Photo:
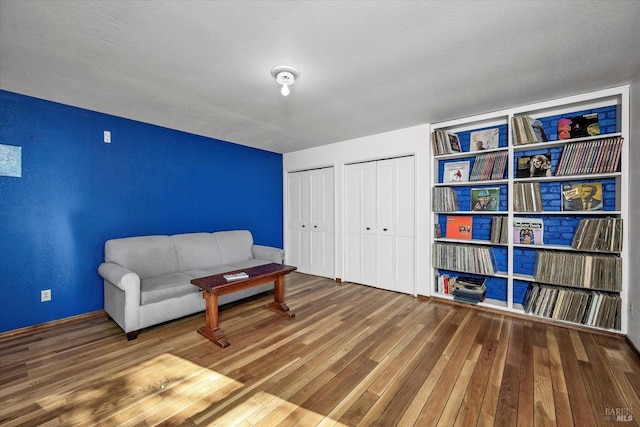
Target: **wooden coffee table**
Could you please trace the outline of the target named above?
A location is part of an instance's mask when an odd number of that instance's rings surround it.
[[[206,326],[200,327],[197,332],[223,348],[230,345],[219,325],[218,306],[218,297],[224,295],[268,283],[274,281],[274,301],[265,307],[288,318],[295,317],[284,302],[284,276],[298,268],[281,264],[272,263],[245,269],[237,270],[191,280],[192,284],[197,286],[204,291],[203,297],[206,301]],[[250,277],[243,279],[228,281],[223,275],[244,272]]]

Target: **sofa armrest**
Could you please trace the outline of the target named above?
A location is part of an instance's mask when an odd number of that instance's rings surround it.
[[[279,248],[272,247],[260,245],[253,245],[252,250],[253,258],[256,259],[267,260],[271,261],[275,263],[282,263],[284,258],[284,250]]]
[[[98,269],[99,274],[106,280],[113,284],[125,292],[135,292],[139,294],[140,290],[140,279],[138,274],[115,263],[105,262],[100,265]]]
[[[99,266],[98,271],[104,280],[104,309],[113,320],[123,329],[125,333],[129,334],[140,329],[140,317],[139,313],[141,297],[140,292],[140,278],[138,274],[115,263],[105,262]]]

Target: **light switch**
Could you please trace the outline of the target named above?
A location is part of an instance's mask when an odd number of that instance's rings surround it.
[[[104,131],[104,142],[107,143],[111,143],[111,135],[110,131]]]

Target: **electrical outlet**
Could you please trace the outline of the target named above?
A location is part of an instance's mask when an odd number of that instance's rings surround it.
[[[51,301],[51,290],[49,289],[45,290],[41,290],[41,302],[44,302]]]

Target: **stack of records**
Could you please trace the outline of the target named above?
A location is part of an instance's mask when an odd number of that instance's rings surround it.
[[[481,278],[467,277],[459,276],[454,281],[452,295],[454,296],[454,300],[475,304],[485,299],[486,289],[485,280],[487,279]]]

